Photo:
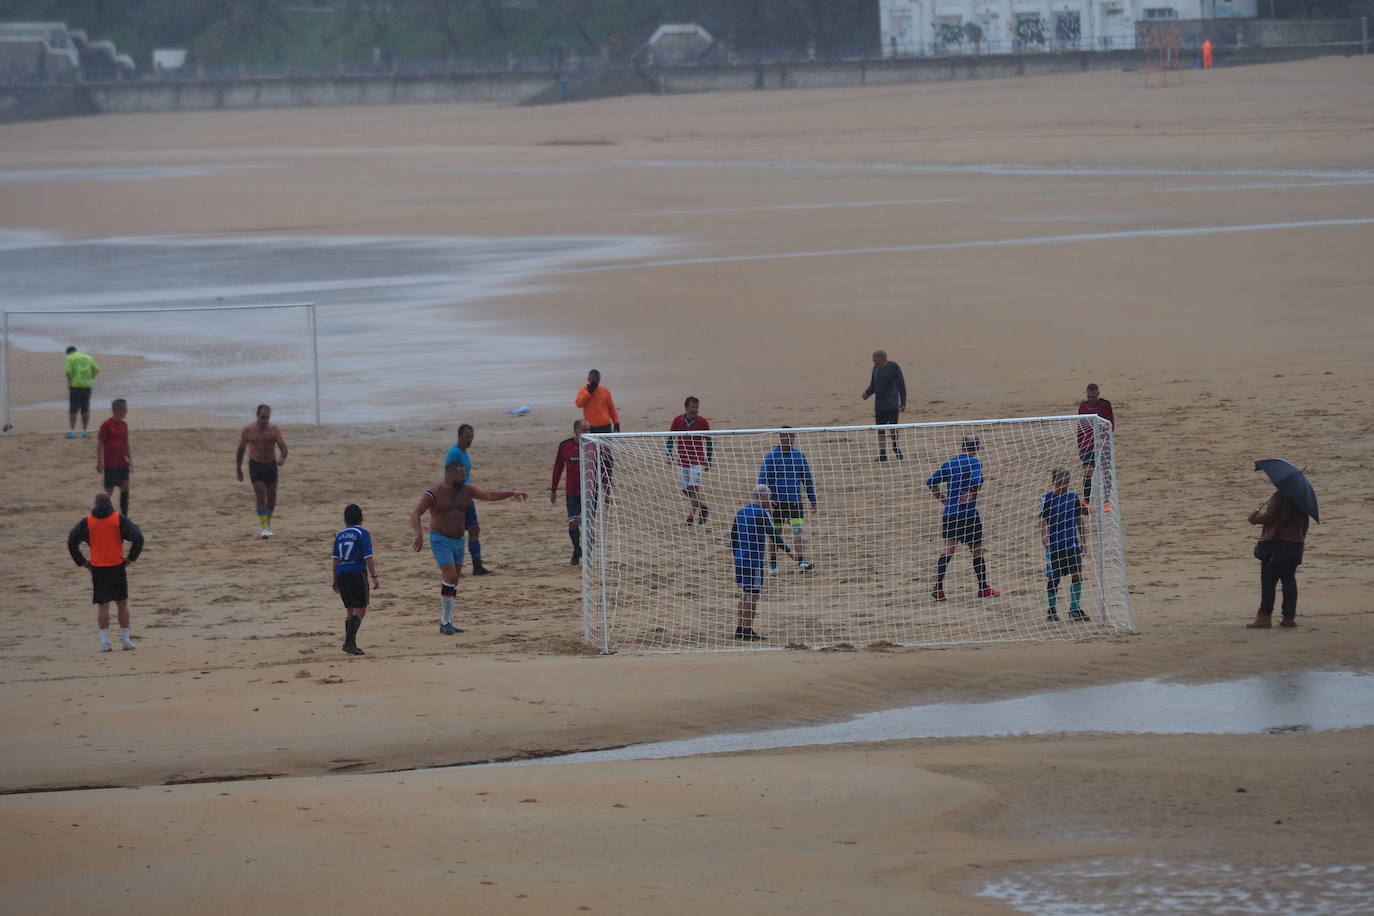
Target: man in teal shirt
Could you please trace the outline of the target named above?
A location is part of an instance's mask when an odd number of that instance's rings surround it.
[[[100,371],[100,367],[91,356],[80,351],[74,345],[66,349],[65,372],[69,390],[69,429],[66,438],[76,438],[75,426],[78,413],[81,415],[82,438],[89,438],[88,428],[91,393],[94,379]]]

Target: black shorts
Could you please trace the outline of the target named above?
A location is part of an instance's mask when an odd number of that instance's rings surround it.
[[[81,411],[89,412],[92,389],[88,387],[84,388],[78,387],[69,387],[69,412],[74,413]]]
[[[1076,575],[1082,573],[1082,554],[1081,549],[1070,549],[1052,550],[1049,554],[1047,561],[1047,572],[1051,578],[1057,579],[1067,575]]]
[[[103,472],[104,476],[104,486],[107,490],[127,484],[130,474],[128,465],[116,467],[106,467]]]
[[[267,485],[275,485],[278,481],[278,465],[274,462],[260,462],[249,460],[250,482],[261,482]]]
[[[780,527],[791,524],[792,520],[802,520],[805,516],[803,503],[779,502],[774,505],[772,515],[776,525]]]
[[[976,513],[966,516],[944,516],[942,522],[942,537],[946,540],[953,540],[963,544],[975,547],[980,545],[983,539],[983,529],[980,516]]]
[[[366,572],[341,572],[336,575],[336,582],[343,605],[347,609],[367,609],[369,600],[369,588]]]
[[[875,424],[882,425],[889,425],[898,423],[899,409],[892,409],[888,410],[882,409],[875,409]]]
[[[1081,463],[1083,467],[1096,467],[1096,451],[1093,447],[1084,448],[1080,447],[1079,451]]]
[[[575,518],[580,519],[582,512],[582,499],[580,495],[566,494],[565,501],[569,522]]]
[[[126,601],[128,596],[126,569],[124,565],[105,567],[91,567],[93,590],[92,603],[97,604],[105,604],[111,602]]]

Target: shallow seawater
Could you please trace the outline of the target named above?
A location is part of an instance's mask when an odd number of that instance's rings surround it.
[[[302,310],[183,312],[115,316],[103,314],[118,309],[214,307],[316,302],[324,422],[366,422],[407,416],[429,418],[447,406],[510,408],[555,399],[570,404],[581,377],[563,371],[588,343],[555,333],[512,307],[508,317],[480,322],[464,304],[519,293],[548,291],[551,275],[569,266],[638,258],[658,248],[658,240],[627,237],[472,238],[468,237],[139,237],[69,240],[40,233],[0,232],[0,310],[9,310],[12,347],[60,354],[71,343],[93,352],[139,356],[142,361],[120,378],[106,372],[101,381],[131,400],[175,410],[239,416],[260,400],[272,403],[279,419],[305,420],[314,402],[307,318]],[[52,408],[60,403],[25,398],[18,378],[19,405]],[[53,397],[50,385],[40,388],[44,399]],[[91,314],[54,315],[75,309]]]
[[[868,713],[837,723],[640,744],[612,750],[578,753],[515,763],[520,765],[650,759],[793,747],[930,738],[987,737],[1063,733],[1244,734],[1287,731],[1322,731],[1374,725],[1374,676],[1344,672],[1307,672],[1201,684],[1168,683],[1155,679],[1050,692],[991,702],[930,704]]]
[[[1345,916],[1374,913],[1374,865],[1364,862],[1333,864],[1290,863],[1241,865],[1229,862],[1201,860],[1172,861],[1139,857],[1078,859],[1025,869],[987,882],[976,892],[1030,916],[1116,916],[1129,913],[1172,914],[1253,914],[1257,916]]]

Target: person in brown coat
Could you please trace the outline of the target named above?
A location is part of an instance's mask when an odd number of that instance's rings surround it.
[[[1255,620],[1245,626],[1254,629],[1270,628],[1278,584],[1282,582],[1283,592],[1281,627],[1294,627],[1297,602],[1296,570],[1302,561],[1305,540],[1309,525],[1309,517],[1281,492],[1275,491],[1268,501],[1249,515],[1249,524],[1262,526],[1261,535],[1255,546],[1255,556],[1261,563],[1261,603]]]

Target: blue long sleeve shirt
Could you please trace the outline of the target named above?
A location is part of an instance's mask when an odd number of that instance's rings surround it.
[[[813,474],[805,455],[795,447],[785,451],[781,446],[776,446],[766,456],[759,470],[757,483],[768,486],[775,502],[784,503],[802,503],[803,487],[806,497],[814,507],[816,503]]]

